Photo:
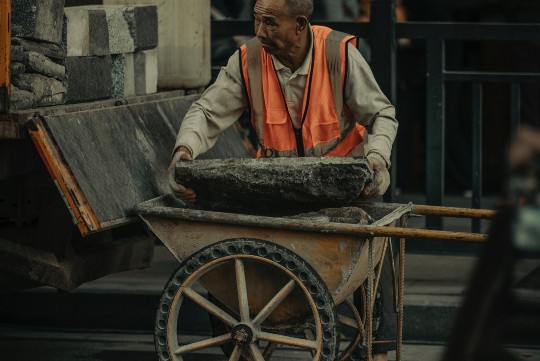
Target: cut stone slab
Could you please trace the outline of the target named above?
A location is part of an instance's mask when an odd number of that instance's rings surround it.
[[[138,5],[136,6],[132,6],[127,9],[127,18],[132,37],[135,44],[135,50],[138,51],[156,48],[158,45],[158,21],[157,6],[153,5]]]
[[[112,55],[112,98],[121,98],[135,95],[135,80],[134,61],[134,57],[132,53],[128,54]]]
[[[34,72],[53,77],[59,80],[65,80],[65,67],[54,62],[46,56],[36,52],[32,51],[24,54],[23,62],[27,67],[30,72]]]
[[[18,36],[60,44],[62,40],[62,31],[64,11],[64,0],[18,0],[12,2],[12,25],[17,28],[16,33]]]
[[[22,74],[25,73],[26,69],[26,67],[23,63],[17,62],[13,62],[13,60],[10,64],[10,72],[11,76],[18,74]]]
[[[33,51],[44,55],[50,58],[57,59],[64,59],[66,55],[64,50],[60,46],[56,44],[40,42],[30,40],[17,37],[12,37],[11,41],[14,45],[22,48],[25,52]],[[12,44],[12,57],[13,55],[13,46]]]
[[[135,83],[135,91],[136,95],[143,95],[157,93],[158,71],[157,48],[149,50],[134,53]]]
[[[342,206],[349,204],[358,198],[364,186],[372,181],[373,173],[365,158],[332,157],[328,158],[286,158],[264,159],[238,159],[181,161],[176,165],[176,182],[194,189],[197,195],[197,206],[210,209],[239,209],[243,208],[278,209],[286,209],[296,205],[318,204]]]
[[[67,103],[73,103],[90,101],[110,98],[112,94],[112,61],[110,56],[105,56],[99,57],[66,57],[66,86],[67,90],[65,99]]]
[[[109,35],[106,15],[104,10],[96,10],[84,7],[70,7],[65,9],[65,38],[63,42],[68,57],[97,56],[109,55]]]
[[[11,62],[22,62],[24,58],[24,49],[20,46],[11,44],[11,49],[10,58]]]
[[[109,41],[109,54],[115,54],[132,53],[136,50],[134,41],[130,27],[129,22],[131,22],[132,12],[130,7],[110,5],[89,5],[87,6],[79,7],[83,9],[105,11]]]

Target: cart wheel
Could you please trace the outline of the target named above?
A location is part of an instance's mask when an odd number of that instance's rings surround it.
[[[239,360],[244,354],[254,361],[269,360],[269,352],[263,357],[263,350],[273,349],[278,345],[283,345],[311,360],[335,360],[339,349],[338,324],[332,297],[325,284],[312,267],[292,251],[273,243],[250,239],[235,239],[216,243],[197,252],[184,261],[170,279],[162,293],[155,324],[155,345],[160,361],[183,361],[183,356],[200,351],[207,352],[227,343],[233,346],[229,360]],[[188,298],[211,315],[223,322],[232,331],[194,342],[185,336],[178,334],[178,326],[182,321],[179,317],[184,298]],[[304,298],[310,312],[304,324],[314,329],[313,340],[298,337],[290,332],[269,325],[265,322],[294,289],[295,294]],[[256,296],[247,286],[244,265],[262,263],[280,273],[288,280],[282,285],[278,285],[279,291],[257,312],[249,309],[249,299]],[[231,291],[237,294],[239,315],[210,301],[194,290],[205,289],[203,283],[212,278],[212,272],[223,272],[226,263],[233,267],[235,275],[235,285],[230,285]],[[293,329],[297,330],[303,326],[295,325]]]
[[[353,330],[353,336],[350,343],[340,355],[337,361],[343,361],[347,360],[357,346],[363,342],[365,330],[364,329],[365,311],[364,307],[364,314],[362,318],[358,310],[352,302],[346,300],[341,304],[348,308],[352,315],[352,318],[339,314],[338,317],[339,317],[340,329],[344,327]]]

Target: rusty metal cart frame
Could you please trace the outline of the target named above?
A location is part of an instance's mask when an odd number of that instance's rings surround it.
[[[397,303],[398,320],[397,359],[401,359],[403,295],[404,285],[404,238],[422,238],[480,243],[486,239],[485,235],[477,234],[404,228],[410,213],[475,218],[491,218],[493,211],[442,207],[371,203],[362,204],[363,209],[383,211],[384,215],[368,226],[328,222],[319,223],[308,220],[217,212],[184,208],[170,195],[139,204],[134,210],[149,228],[182,263],[163,291],[156,319],[156,348],[161,360],[183,360],[181,355],[214,346],[232,343],[229,360],[238,360],[244,353],[256,360],[267,360],[278,343],[312,350],[313,360],[345,360],[359,342],[372,333],[374,290],[379,281],[382,262],[378,262],[388,243],[386,237],[396,237],[400,239]],[[228,326],[218,335],[209,339],[179,346],[177,337],[178,315],[183,299],[191,300]],[[280,308],[295,286],[302,289],[313,314],[311,333],[306,335],[306,339],[284,335],[282,330],[296,323],[282,324],[287,307],[299,311],[290,303]],[[331,249],[327,244],[347,241],[361,243],[361,256],[353,260],[353,265],[345,277],[334,269],[326,270],[327,265],[312,253]],[[248,275],[255,270],[246,266],[249,261],[272,264],[288,275],[288,280],[283,287],[273,289],[263,303],[256,284],[265,282],[259,277]],[[360,320],[355,314],[353,318],[333,315],[333,306],[342,303],[367,278],[368,283],[366,299],[367,316]],[[336,347],[337,323],[357,329],[357,334],[352,342],[339,357]],[[206,275],[217,263],[233,260],[234,264],[217,272],[217,276]],[[214,303],[199,295],[193,288],[198,280],[209,293]],[[236,283],[237,294],[231,287],[223,289],[229,274],[236,275],[231,281]],[[275,311],[278,315],[265,330],[262,323]],[[365,342],[369,359],[371,359],[372,339],[368,336]],[[268,341],[266,348],[261,352],[256,340]],[[257,290],[248,295],[248,288]],[[346,264],[351,259],[339,259]],[[273,325],[281,322],[281,328]],[[326,242],[324,246],[318,247],[321,242]]]

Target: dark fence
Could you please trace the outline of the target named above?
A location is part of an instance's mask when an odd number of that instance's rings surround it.
[[[483,161],[482,147],[483,119],[483,92],[485,83],[503,83],[510,84],[510,109],[508,129],[511,135],[520,124],[520,111],[521,87],[523,83],[540,83],[540,73],[502,73],[454,70],[447,69],[445,51],[449,41],[525,41],[536,42],[540,41],[540,24],[476,23],[452,23],[414,22],[396,23],[394,13],[394,0],[371,0],[371,23],[347,22],[314,22],[370,40],[371,56],[370,66],[382,90],[395,105],[396,101],[396,48],[397,39],[407,39],[426,42],[425,60],[426,64],[425,155],[425,181],[426,203],[430,205],[445,205],[445,142],[448,135],[445,131],[445,88],[448,83],[470,83],[472,89],[470,110],[472,119],[470,132],[472,144],[469,162],[472,168],[471,175],[472,194],[471,207],[476,208],[482,207]],[[241,35],[253,36],[253,25],[251,21],[243,20],[212,21],[212,37]],[[441,218],[427,219],[427,228],[439,229],[443,226]],[[392,187],[387,200],[392,201],[397,182],[392,182]],[[480,231],[480,222],[472,222],[472,230],[476,232]],[[396,166],[392,166],[392,179],[396,180]],[[396,152],[406,152],[409,150],[393,147]],[[396,165],[396,155],[394,151],[393,160]]]

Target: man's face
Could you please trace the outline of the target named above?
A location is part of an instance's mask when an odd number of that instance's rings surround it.
[[[277,56],[291,53],[293,48],[298,42],[297,26],[296,17],[289,14],[289,10],[285,4],[285,0],[257,0],[254,7],[255,29],[255,34],[260,41],[264,49],[271,54]]]

